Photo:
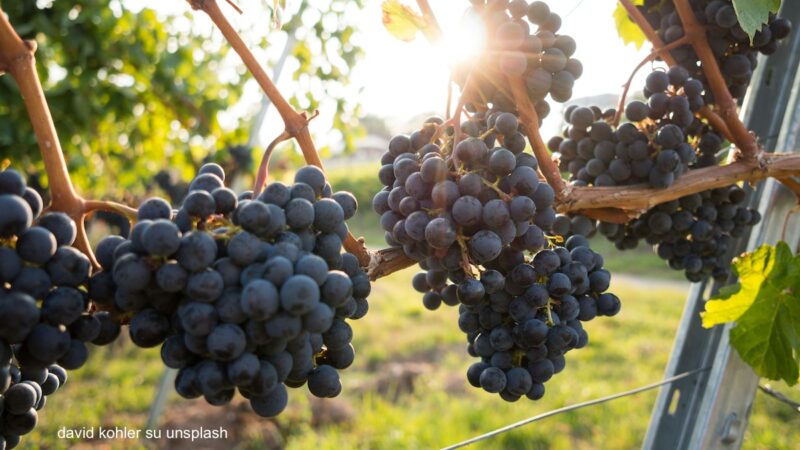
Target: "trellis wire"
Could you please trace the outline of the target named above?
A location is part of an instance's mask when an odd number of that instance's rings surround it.
[[[492,431],[458,443],[444,448],[442,450],[451,450],[461,448],[512,430],[542,419],[582,408],[607,402],[624,397],[633,395],[653,389],[691,376],[695,374],[709,370],[711,367],[704,367],[691,370],[660,381],[619,393],[571,405],[549,411],[523,420]]]
[[[759,385],[758,388],[763,392],[769,396],[791,407],[796,412],[800,413],[800,403],[796,402],[780,392],[776,391],[768,384],[766,385]]]

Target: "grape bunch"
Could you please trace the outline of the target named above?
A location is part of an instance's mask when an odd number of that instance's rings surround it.
[[[758,52],[767,55],[775,53],[779,41],[787,37],[791,31],[791,23],[788,19],[779,18],[770,12],[767,22],[754,36],[752,40],[741,28],[732,0],[690,1],[696,18],[705,29],[710,46],[728,86],[729,91],[734,98],[740,98],[744,96],[757,62],[756,57]],[[684,30],[678,14],[670,0],[647,0],[639,8],[664,42],[669,43],[677,40],[684,36]],[[705,83],[699,58],[690,45],[684,45],[670,51],[678,63],[689,72],[691,76]],[[706,103],[713,103],[713,95],[708,89],[704,96]]]
[[[569,126],[562,136],[553,137],[548,142],[548,149],[558,156],[560,170],[569,172],[572,183],[577,186],[612,186],[645,183],[658,188],[667,188],[696,161],[696,152],[688,142],[688,137],[684,129],[667,119],[654,121],[648,117],[652,108],[641,102],[633,102],[625,109],[628,118],[641,119],[640,123],[626,122],[616,128],[610,123],[614,115],[614,110],[603,112],[598,108],[577,107],[573,104],[565,110],[565,118]],[[672,97],[685,100],[684,96],[676,95]]]
[[[469,355],[482,358],[468,369],[468,382],[512,402],[523,396],[535,400],[544,395],[544,382],[565,367],[564,353],[587,344],[588,336],[581,323],[600,315],[613,316],[620,310],[619,298],[608,292],[610,273],[603,268],[603,258],[591,250],[585,237],[576,233],[567,240],[550,234],[557,221],[565,220],[553,211],[554,193],[549,185],[539,181],[536,171],[538,163],[533,155],[498,146],[490,150],[485,139],[470,136],[454,145],[454,130],[433,117],[409,137],[401,135],[392,138],[378,175],[385,187],[372,200],[389,244],[402,249],[406,255],[418,262],[423,271],[413,276],[412,286],[423,295],[423,306],[434,311],[443,304],[459,307],[459,327],[467,335]],[[518,122],[514,114],[494,112],[472,124],[483,137],[491,125],[503,145],[517,132]],[[569,230],[586,230],[584,220],[567,221]]]
[[[482,359],[468,367],[467,376],[469,383],[491,393],[498,393],[504,400],[513,402],[524,396],[535,401],[544,395],[544,383],[565,368],[566,362],[564,355],[571,350],[585,347],[588,343],[588,334],[581,323],[599,316],[615,316],[621,307],[619,297],[607,291],[610,284],[610,274],[603,266],[603,257],[590,249],[587,239],[581,235],[574,235],[566,240],[565,246],[551,244],[536,253],[508,252],[504,261],[486,265],[479,279],[459,283],[457,290],[461,304],[458,325],[468,338],[468,354]]]
[[[494,109],[507,112],[515,112],[516,108],[508,90],[501,87],[509,85],[505,77],[521,77],[525,80],[529,97],[541,121],[551,110],[545,99],[548,95],[556,102],[566,102],[571,98],[574,81],[582,76],[583,68],[579,60],[572,57],[576,49],[575,40],[569,36],[557,33],[561,26],[561,17],[551,11],[547,4],[541,1],[535,1],[529,4],[524,0],[508,1],[472,1],[471,14],[482,19],[487,38],[486,47],[479,59],[463,63],[454,69],[454,80],[464,89],[468,79],[474,78],[469,84],[476,87],[467,90],[467,104],[473,109],[484,110],[490,103]],[[530,29],[535,25],[536,31]]]
[[[33,430],[38,420],[37,411],[45,406],[45,397],[56,391],[66,380],[66,369],[77,369],[84,365],[88,356],[87,343],[104,344],[111,343],[120,331],[107,313],[90,313],[86,285],[91,268],[89,259],[71,246],[76,237],[76,226],[68,216],[62,213],[50,213],[42,215],[43,203],[37,192],[26,185],[24,176],[11,169],[0,172],[0,289],[0,448],[12,448],[18,444],[21,436]]]
[[[467,136],[453,148],[453,129],[449,126],[443,139],[435,139],[436,130],[443,126],[440,118],[429,118],[422,128],[409,136],[399,135],[390,140],[388,152],[384,154],[378,176],[385,187],[373,197],[373,209],[381,215],[380,222],[389,245],[401,247],[408,256],[417,261],[433,256],[447,260],[447,270],[460,271],[463,253],[467,253],[481,263],[495,259],[504,247],[514,243],[522,248],[538,249],[544,242],[543,230],[550,229],[555,218],[553,189],[545,183],[540,183],[536,170],[538,162],[534,156],[524,152],[525,140],[518,130],[518,121],[512,113],[495,113],[483,120],[476,115],[471,123],[479,137]],[[480,138],[488,132],[490,124],[504,145],[489,149],[487,142],[495,142],[495,136]],[[472,237],[468,243],[457,241],[459,235]]]
[[[625,110],[626,118],[631,122],[641,122],[649,118],[659,124],[670,123],[686,130],[696,122],[695,115],[705,104],[703,97],[704,86],[699,80],[691,78],[687,70],[680,66],[672,66],[666,72],[658,70],[648,73],[643,91],[647,103],[639,101],[632,101],[627,104]]]
[[[697,282],[709,276],[720,282],[726,282],[729,276],[732,256],[729,251],[734,239],[742,236],[750,228],[759,222],[761,217],[758,211],[742,205],[745,199],[745,191],[737,185],[706,191],[661,204],[625,225],[599,223],[598,231],[609,239],[621,250],[635,248],[642,239],[653,246],[659,257],[667,261],[671,269],[683,270],[688,281]]]
[[[38,413],[46,404],[47,398],[65,384],[68,378],[66,369],[54,363],[46,368],[46,378],[42,381],[31,379],[25,379],[17,366],[12,364],[8,368],[9,386],[0,398],[0,449],[14,449],[20,442],[21,436],[27,434],[35,428],[38,423]],[[4,360],[11,355],[4,352],[8,349],[3,348],[0,356]]]
[[[224,186],[225,172],[214,163],[204,165],[189,186],[189,193],[175,214],[167,200],[152,197],[139,205],[137,221],[128,239],[110,235],[100,242],[95,253],[104,270],[92,276],[90,293],[95,302],[129,319],[128,330],[132,341],[142,348],[160,347],[164,365],[179,370],[174,387],[183,398],[204,397],[212,406],[229,403],[237,391],[248,399],[257,415],[275,417],[287,406],[287,387],[299,387],[307,383],[312,395],[332,398],[342,391],[338,371],[353,363],[352,330],[346,319],[356,320],[366,315],[371,284],[354,255],[342,252],[342,243],[348,231],[345,221],[356,213],[356,198],[348,192],[332,192],[321,169],[310,166],[298,170],[293,186],[274,181],[255,197],[251,191],[238,194]]]

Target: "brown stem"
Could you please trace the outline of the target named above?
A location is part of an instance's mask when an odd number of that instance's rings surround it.
[[[430,143],[436,143],[442,136],[449,127],[454,126],[454,119],[448,119],[441,124],[437,126],[435,131],[430,140]]]
[[[701,108],[699,112],[708,122],[712,129],[719,133],[729,142],[734,142],[734,139],[727,125],[719,115],[714,112],[707,104]]]
[[[226,0],[226,3],[230,6],[239,14],[243,14],[243,12],[238,5],[235,4],[233,0]]]
[[[566,185],[539,132],[539,121],[538,116],[528,96],[526,88],[523,79],[519,77],[508,77],[514,101],[519,111],[522,122],[526,131],[535,155],[538,160],[540,169],[549,184],[555,191],[556,199],[563,199],[566,194]]]
[[[401,248],[394,247],[379,250],[374,252],[371,260],[367,269],[367,273],[373,281],[391,274],[398,271],[414,265],[415,261],[405,255]]]
[[[661,203],[677,199],[687,195],[733,184],[739,181],[755,182],[769,177],[784,178],[800,173],[800,154],[777,154],[761,153],[755,160],[740,160],[724,166],[717,166],[691,170],[677,179],[673,185],[666,189],[657,189],[641,185],[610,187],[572,187],[569,198],[556,206],[560,212],[569,212],[586,209],[607,208],[619,208],[635,212],[643,212]]]
[[[247,68],[275,107],[284,122],[286,131],[297,140],[307,162],[322,168],[321,162],[307,128],[309,119],[306,113],[297,113],[280,92],[265,71],[256,58],[222,12],[215,0],[188,0],[193,9],[199,9],[206,13],[220,30],[225,38],[240,57]]]
[[[785,241],[788,228],[789,222],[792,216],[800,211],[800,203],[786,212],[783,223],[782,230],[780,238],[781,241]],[[796,252],[800,252],[800,248],[797,249]],[[797,197],[800,199],[800,196]]]
[[[619,0],[619,2],[625,9],[629,16],[639,27],[653,46],[655,48],[661,48],[665,46],[664,42],[660,38],[656,32],[638,8],[629,0]],[[665,62],[671,66],[676,65],[676,61],[669,52],[661,55]]]
[[[441,28],[427,0],[417,0],[417,3],[428,26],[422,30],[426,37],[430,41],[438,41],[442,35]]]
[[[76,238],[73,246],[86,255],[94,268],[99,268],[99,264],[96,259],[92,250],[85,228],[85,214],[77,220],[75,220],[77,231]]]
[[[628,211],[618,208],[595,208],[597,209],[576,210],[574,213],[602,221],[612,223],[623,224],[638,216],[639,212]]]
[[[299,113],[293,109],[277,88],[253,54],[222,12],[215,0],[187,0],[194,9],[199,9],[206,13],[220,30],[227,41],[240,57],[248,70],[253,76],[269,99],[274,104],[284,123],[286,132],[296,139],[307,163],[316,166],[325,171],[308,129],[309,116],[304,112]],[[355,239],[349,232],[344,244],[348,252],[354,253],[362,264],[368,264],[370,256],[363,243]]]
[[[638,8],[629,0],[619,0],[628,13],[631,18],[640,28],[656,50],[666,46]],[[729,142],[734,142],[733,136],[724,120],[708,106],[704,106],[699,113],[719,132],[724,135]],[[677,61],[672,57],[671,53],[667,52],[661,55],[662,59],[670,66],[676,65]],[[681,39],[689,39],[685,34]]]
[[[267,147],[262,157],[253,188],[253,198],[256,198],[260,193],[266,183],[268,176],[268,169],[271,156],[274,149],[279,143],[291,138],[288,132],[284,131],[275,138]]]
[[[126,205],[120,204],[115,202],[98,200],[84,200],[84,210],[86,214],[96,211],[104,211],[119,214],[125,217],[130,221],[135,221],[137,217],[137,210]]]
[[[792,191],[797,197],[800,203],[800,183],[794,179],[790,177],[786,177],[784,178],[779,178],[778,181],[782,183],[786,187]]]
[[[498,185],[489,181],[482,177],[481,176],[481,180],[485,186],[494,191],[498,196],[502,200],[506,202],[511,202],[512,196],[508,194],[498,187]]]
[[[738,116],[737,106],[728,89],[717,62],[708,42],[704,27],[697,20],[688,0],[674,0],[675,8],[682,22],[685,35],[689,38],[702,66],[705,75],[713,94],[715,103],[723,120],[727,124],[737,148],[741,151],[741,159],[751,160],[755,159],[758,148],[755,138],[746,128]]]
[[[217,4],[216,0],[188,0],[193,9],[199,9],[206,13],[222,33],[225,38],[241,58],[248,70],[253,76],[276,109],[287,124],[288,129],[290,124],[300,127],[305,125],[304,121],[296,119],[292,120],[286,120],[299,116],[281,94],[245,43],[227,19]]]
[[[35,53],[36,49],[36,41],[23,41],[14,30],[4,12],[0,8],[0,66],[13,77],[18,86],[30,118],[42,155],[48,177],[53,205],[69,206],[70,211],[79,206],[78,198],[71,181],[55,128],[36,69]]]
[[[74,245],[87,256],[95,268],[99,267],[86,236],[84,220],[86,210],[84,200],[77,194],[71,181],[52,117],[36,69],[35,53],[37,44],[33,41],[23,41],[13,28],[6,15],[0,7],[0,71],[9,73],[17,84],[29,115],[37,140],[48,177],[51,199],[50,209],[64,212],[76,222],[77,230],[77,237]]]
[[[454,130],[452,150],[455,151],[456,147],[461,140],[462,135],[461,124],[461,116],[464,110],[467,99],[471,94],[474,75],[472,68],[468,73],[464,85],[464,87],[459,98],[459,101],[456,107],[454,115],[452,119]]]

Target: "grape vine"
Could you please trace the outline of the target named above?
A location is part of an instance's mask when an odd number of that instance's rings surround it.
[[[17,83],[31,118],[49,180],[52,201],[44,215],[42,202],[20,174],[10,169],[0,173],[0,376],[2,447],[12,448],[34,427],[46,397],[66,382],[66,371],[80,368],[87,358],[87,342],[103,345],[115,340],[124,324],[136,346],[160,347],[164,364],[180,370],[175,389],[186,398],[200,397],[217,406],[229,402],[238,389],[260,416],[278,415],[288,403],[287,387],[307,385],[314,396],[331,397],[342,391],[337,370],[350,366],[354,357],[349,324],[367,313],[371,281],[417,263],[423,270],[412,279],[425,307],[459,306],[459,328],[466,334],[468,354],[481,358],[467,372],[468,382],[508,401],[542,398],[545,382],[565,367],[564,355],[589,343],[583,322],[618,313],[621,300],[608,291],[611,276],[586,238],[598,231],[624,250],[645,239],[675,270],[683,270],[690,281],[729,278],[729,243],[759,221],[759,214],[743,206],[744,192],[736,183],[776,177],[800,195],[794,176],[800,174],[798,154],[765,154],[737,116],[735,100],[743,96],[755,66],[755,53],[771,54],[791,31],[790,22],[770,14],[757,31],[740,21],[730,1],[647,0],[639,8],[629,0],[619,2],[655,47],[647,60],[662,59],[670,68],[647,76],[643,101],[620,102],[619,111],[567,106],[565,134],[545,142],[539,133],[540,122],[551,112],[546,99],[566,103],[582,73],[574,39],[560,33],[561,19],[545,2],[471,0],[469,9],[488,30],[486,51],[466,66],[456,67],[452,78],[462,91],[453,117],[427,119],[413,134],[392,138],[377,176],[386,187],[372,199],[389,248],[370,252],[344,224],[356,211],[355,197],[330,187],[307,125],[314,115],[293,110],[213,0],[189,0],[190,7],[209,15],[279,112],[286,128],[266,151],[253,191],[238,194],[224,186],[225,172],[214,164],[201,167],[178,211],[164,199],[150,198],[136,209],[113,202],[83,199],[73,188],[35,66],[35,43],[21,40],[4,14],[0,14],[0,73],[8,73]],[[276,142],[294,138],[309,165],[298,170],[293,186],[267,182],[269,155]],[[92,251],[83,221],[93,211],[119,212],[135,223],[128,238],[108,236]],[[428,2],[419,0],[420,20],[410,20],[432,41],[443,34]],[[726,164],[718,154],[727,139],[735,148]]]
[[[138,206],[137,222],[127,240],[119,236],[106,236],[97,246],[97,258],[103,268],[91,276],[89,296],[97,306],[129,320],[128,330],[133,343],[146,349],[160,345],[163,364],[179,370],[175,388],[185,399],[203,396],[208,403],[219,406],[230,402],[237,390],[249,400],[256,414],[267,417],[277,416],[288,402],[286,387],[299,387],[307,383],[312,394],[321,397],[335,397],[342,390],[337,371],[353,363],[352,331],[345,319],[360,319],[367,313],[370,282],[354,255],[342,252],[342,242],[348,231],[345,221],[356,213],[356,200],[349,192],[333,192],[322,171],[313,165],[300,168],[292,186],[277,182],[269,184],[258,196],[252,190],[237,194],[224,186],[225,174],[221,166],[211,163],[203,166],[190,184],[181,208],[174,213],[168,201],[154,196]]]
[[[524,396],[534,401],[544,396],[544,383],[566,366],[565,353],[588,345],[588,334],[581,323],[599,316],[614,316],[620,309],[620,299],[608,291],[611,275],[603,266],[603,257],[591,250],[585,236],[573,233],[570,219],[555,214],[553,188],[537,179],[537,158],[523,151],[526,143],[516,117],[508,112],[478,112],[459,126],[469,137],[456,143],[456,129],[438,118],[427,119],[421,130],[392,138],[378,175],[385,188],[374,195],[373,206],[386,233],[386,243],[401,249],[406,256],[418,262],[422,270],[412,280],[413,287],[421,293],[424,307],[433,311],[443,304],[459,307],[458,327],[466,334],[470,356],[482,358],[467,371],[468,382],[513,403]],[[567,220],[567,229],[559,236],[552,232],[558,220]]]

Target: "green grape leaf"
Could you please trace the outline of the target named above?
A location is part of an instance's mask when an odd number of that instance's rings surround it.
[[[639,27],[629,16],[627,12],[620,2],[618,3],[614,11],[613,16],[618,33],[624,44],[633,43],[638,50],[642,45],[646,40],[646,36]],[[636,0],[632,3],[637,6],[643,4],[643,0]]]
[[[396,38],[403,41],[408,42],[412,41],[416,36],[418,31],[423,30],[427,24],[423,16],[398,0],[385,0],[382,5],[382,20],[385,27],[389,33]]]
[[[764,245],[755,251],[735,259],[733,266],[739,278],[739,283],[720,290],[719,294],[708,301],[702,314],[703,326],[709,328],[715,325],[735,321],[737,325],[730,330],[730,341],[743,360],[751,366],[759,376],[775,380],[781,379],[791,385],[797,383],[800,376],[798,365],[800,361],[800,255],[794,256],[786,242],[780,242],[775,246]]]
[[[740,25],[750,38],[752,40],[756,32],[761,29],[762,25],[767,23],[770,12],[776,13],[779,9],[782,0],[733,0],[733,5]]]

